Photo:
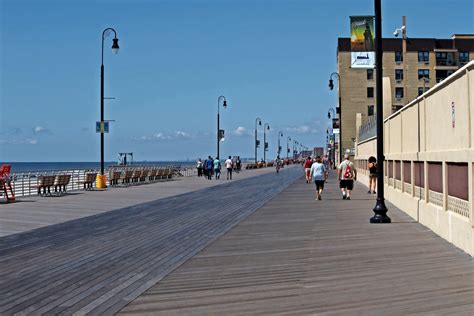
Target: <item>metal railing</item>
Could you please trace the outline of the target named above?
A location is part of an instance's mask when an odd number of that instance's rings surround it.
[[[361,142],[370,138],[376,136],[376,117],[377,116],[373,115],[368,117],[368,118],[364,124],[360,126],[358,134],[358,142]]]
[[[89,169],[85,170],[55,170],[47,171],[29,172],[13,173],[9,176],[13,191],[16,197],[20,197],[33,196],[38,194],[38,187],[40,183],[40,177],[43,176],[70,175],[70,180],[66,188],[67,191],[71,191],[83,189],[87,173],[99,173],[99,169]],[[109,166],[108,170],[104,171],[107,176],[106,186],[110,186],[110,181],[109,177],[110,171],[120,171],[123,175],[126,170],[149,169],[174,169],[174,177],[189,177],[197,175],[197,169],[193,167],[170,166],[142,165],[134,165],[130,166]],[[147,183],[156,182],[156,180],[148,180],[139,183]]]

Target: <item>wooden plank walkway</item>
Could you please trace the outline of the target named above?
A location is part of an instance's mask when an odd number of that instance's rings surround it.
[[[241,221],[274,197],[301,176],[301,168],[287,168],[280,174],[270,173],[243,180],[230,182],[215,187],[153,201],[42,228],[32,231],[0,238],[0,315],[21,314],[113,314]]]
[[[189,192],[226,183],[225,174],[220,180],[209,181],[203,178],[194,177],[178,178],[171,181],[162,181],[154,183],[109,188],[105,191],[72,191],[68,195],[57,197],[31,197],[18,199],[16,203],[0,203],[0,237],[27,231],[84,217],[102,213],[121,208]],[[275,172],[273,168],[245,170],[233,175],[234,180],[239,180],[262,174]]]
[[[188,261],[123,309],[123,315],[293,315],[398,315],[417,314],[440,315],[474,315],[474,262],[470,256],[442,239],[389,204],[393,224],[368,224],[374,204],[374,195],[368,195],[364,186],[357,184],[351,201],[342,200],[335,180],[329,181],[322,201],[315,201],[313,193],[314,187],[301,180],[291,186],[218,240]]]

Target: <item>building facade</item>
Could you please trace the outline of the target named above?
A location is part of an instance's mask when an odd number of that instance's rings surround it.
[[[443,80],[474,58],[474,35],[462,35],[453,35],[451,39],[418,38],[398,39],[383,39],[382,43],[383,55],[383,77],[389,78],[393,113],[427,90]],[[362,121],[366,120],[375,114],[376,104],[375,80],[376,70],[372,69],[351,68],[350,38],[338,38],[337,58],[338,70],[340,77],[338,93],[341,99],[341,117],[342,151],[353,150],[357,133],[356,126],[356,113],[362,113]],[[390,96],[384,96],[385,99]]]

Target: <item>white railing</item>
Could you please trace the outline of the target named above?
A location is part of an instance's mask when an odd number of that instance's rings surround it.
[[[429,191],[429,203],[431,203],[438,206],[443,207],[443,194],[441,193],[430,190]]]
[[[469,208],[468,201],[451,196],[448,196],[448,204],[447,209],[452,211],[456,213],[469,219]]]

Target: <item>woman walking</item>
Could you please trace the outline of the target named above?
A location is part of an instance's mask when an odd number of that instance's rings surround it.
[[[377,161],[375,157],[371,156],[368,160],[369,180],[369,185],[368,183],[369,191],[366,193],[370,194],[372,193],[374,194],[376,193],[375,188],[376,188],[377,176]]]
[[[312,165],[310,169],[310,174],[316,186],[316,199],[321,201],[322,197],[322,193],[324,188],[324,184],[327,179],[328,175],[328,172],[326,167],[322,162],[321,158],[318,156],[315,161]]]
[[[199,158],[197,162],[197,166],[195,167],[197,167],[198,177],[201,177],[203,174],[203,163],[201,159]]]
[[[310,176],[311,170],[311,168],[313,163],[311,159],[311,157],[308,157],[304,163],[304,167],[306,180],[306,183],[310,183],[311,179],[311,174]]]

